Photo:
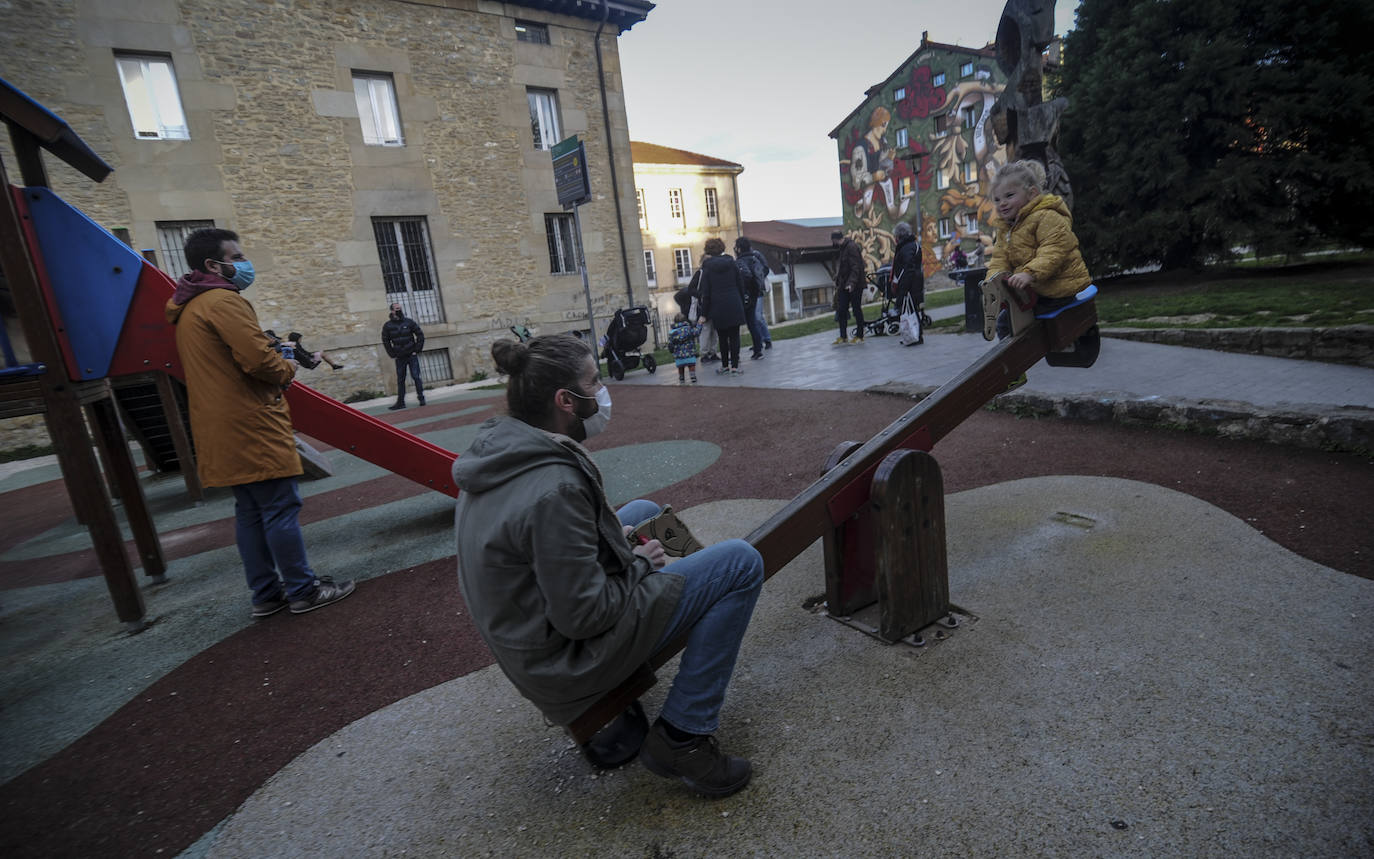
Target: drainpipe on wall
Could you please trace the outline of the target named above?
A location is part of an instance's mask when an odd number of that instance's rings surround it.
[[[731,174],[732,191],[732,195],[734,199],[734,205],[736,220],[737,237],[743,237],[743,226],[740,215],[740,209],[737,178],[737,174]]]
[[[615,152],[610,125],[610,120],[600,39],[603,29],[609,18],[609,0],[602,0],[603,16],[594,36],[595,53],[598,72],[598,81],[602,106],[614,205],[624,273],[628,306],[635,306],[627,254],[627,249],[615,161]],[[657,331],[655,327],[655,339],[657,342]]]

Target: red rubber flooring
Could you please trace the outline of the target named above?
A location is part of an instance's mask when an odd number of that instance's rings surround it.
[[[0,849],[8,856],[174,855],[196,841],[291,759],[344,725],[402,698],[482,667],[491,659],[465,618],[451,558],[371,579],[340,605],[301,617],[279,615],[252,626],[193,656],[65,750],[0,787]],[[1276,542],[1312,560],[1365,578],[1374,578],[1366,503],[1374,494],[1374,464],[1357,457],[1102,424],[1030,420],[981,411],[935,448],[949,492],[1030,476],[1057,474],[1114,476],[1150,482],[1199,497],[1245,520]],[[842,440],[865,440],[912,405],[896,397],[851,393],[622,386],[615,389],[615,421],[591,448],[676,439],[701,439],[720,445],[723,455],[707,469],[654,495],[681,508],[721,498],[790,498],[813,480],[830,450]],[[313,522],[426,490],[400,478],[387,477],[307,500],[305,518]],[[5,495],[5,507],[22,517],[12,534],[35,534],[70,515],[60,485],[47,484]],[[232,541],[232,530],[213,522],[186,543],[199,551]],[[17,565],[2,565],[0,587],[27,585]],[[471,406],[467,402],[428,406],[426,414]],[[478,414],[433,426],[480,422],[488,415]]]

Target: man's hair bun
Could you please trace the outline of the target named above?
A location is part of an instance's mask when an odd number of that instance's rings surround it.
[[[491,348],[491,353],[497,369],[502,373],[509,376],[519,375],[529,362],[529,349],[526,344],[508,339],[503,339],[495,341]]]

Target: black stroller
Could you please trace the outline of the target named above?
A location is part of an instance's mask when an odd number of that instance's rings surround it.
[[[873,284],[883,298],[882,306],[874,320],[868,321],[861,327],[856,326],[853,333],[856,338],[865,336],[865,332],[873,336],[894,335],[899,334],[901,312],[900,297],[897,293],[897,288],[891,277],[891,263],[882,266],[868,276],[869,282]],[[925,313],[923,303],[917,307],[923,328],[929,326],[933,320]]]
[[[618,381],[623,380],[626,370],[633,370],[642,363],[647,372],[654,374],[657,366],[652,354],[640,354],[640,348],[647,340],[650,321],[649,311],[645,306],[616,310],[603,339],[604,348],[601,357],[606,360],[611,376]]]

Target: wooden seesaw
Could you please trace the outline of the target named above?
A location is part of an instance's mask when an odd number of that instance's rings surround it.
[[[1095,304],[1096,287],[1089,286],[1070,305],[1036,317],[868,441],[840,443],[827,460],[820,478],[745,538],[761,553],[768,579],[818,539],[824,539],[827,604],[832,615],[848,615],[877,601],[879,608],[878,638],[894,643],[950,614],[942,476],[930,448],[1044,357],[1051,366],[1092,366],[1101,346]],[[636,720],[623,716],[656,681],[655,671],[685,647],[685,636],[664,649],[565,727],[594,765],[617,765],[626,745],[613,736]]]

